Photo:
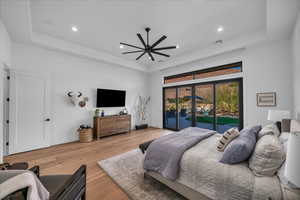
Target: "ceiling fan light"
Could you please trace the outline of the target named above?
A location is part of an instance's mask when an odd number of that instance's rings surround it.
[[[176,47],[176,49],[179,49],[179,44],[177,44]]]
[[[123,49],[124,47],[125,46],[121,44],[120,47],[120,49]]]

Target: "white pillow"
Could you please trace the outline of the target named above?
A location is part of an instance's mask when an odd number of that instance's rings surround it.
[[[255,149],[249,161],[249,168],[253,171],[256,176],[271,176],[275,175],[275,174],[281,166],[285,159],[285,154],[282,146],[280,142],[278,137],[273,135],[264,135],[257,143]]]
[[[269,125],[264,126],[260,132],[258,134],[258,140],[264,136],[267,135],[274,135],[278,137],[280,136],[280,130],[278,128],[276,124],[267,124]]]

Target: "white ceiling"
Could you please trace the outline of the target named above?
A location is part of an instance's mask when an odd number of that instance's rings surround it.
[[[135,33],[140,33],[145,37],[144,28],[148,26],[152,29],[150,36],[150,42],[154,42],[164,34],[169,37],[159,45],[162,46],[174,45],[179,44],[181,48],[174,50],[169,50],[164,52],[173,55],[169,58],[155,56],[156,60],[161,60],[165,61],[211,45],[217,40],[222,39],[225,41],[266,28],[266,0],[229,0],[225,1],[213,0],[167,0],[163,1],[143,0],[115,0],[111,1],[103,0],[93,0],[81,1],[77,0],[55,1],[39,1],[31,0],[30,5],[33,31],[39,33],[45,34],[100,51],[103,51],[112,55],[134,60],[140,53],[129,55],[122,55],[118,45],[121,42],[142,46]],[[152,65],[157,63],[149,60],[144,56],[139,62],[145,65]],[[75,25],[79,27],[79,32],[75,33],[71,31],[71,25]],[[224,32],[220,35],[216,30],[221,24],[224,28]],[[133,49],[129,47],[124,49],[124,51]]]
[[[299,0],[197,0],[42,0],[0,0],[0,14],[13,40],[20,42],[30,43],[52,49],[116,64],[144,71],[153,71],[176,66],[181,64],[246,47],[253,44],[264,40],[277,39],[290,36],[299,10]],[[156,61],[152,62],[145,57],[138,62],[134,59],[139,55],[122,55],[119,46],[121,42],[142,46],[135,33],[140,33],[145,36],[144,28],[148,26],[151,28],[150,37],[150,42],[154,42],[163,35],[169,36],[158,46],[180,45],[179,49],[168,50],[163,52],[171,55],[170,59],[155,55]],[[72,25],[79,27],[79,31],[75,33],[70,30]],[[216,33],[219,26],[224,26],[224,33]],[[218,46],[215,41],[221,39],[225,42]],[[124,51],[133,49],[125,47]],[[158,62],[160,60],[165,62]]]

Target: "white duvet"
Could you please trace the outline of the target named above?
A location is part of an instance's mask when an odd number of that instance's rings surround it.
[[[248,162],[234,165],[229,165],[221,163],[219,161],[223,153],[216,150],[217,139],[221,134],[216,134],[204,140],[185,152],[182,158],[181,162],[179,178],[176,181],[189,187],[203,194],[212,199],[217,200],[266,200],[270,199],[275,200],[279,200],[283,199],[283,191],[282,193],[280,182],[277,176],[269,177],[256,177],[248,166]]]

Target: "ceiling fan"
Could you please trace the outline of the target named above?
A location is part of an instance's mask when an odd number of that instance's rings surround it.
[[[144,29],[147,33],[147,44],[144,40],[140,33],[137,33],[137,35],[143,46],[144,47],[140,47],[133,45],[121,42],[121,48],[123,47],[122,44],[123,45],[135,48],[140,50],[124,52],[121,54],[127,54],[138,53],[142,53],[135,59],[138,60],[143,56],[146,54],[148,54],[150,60],[155,61],[153,54],[154,54],[166,57],[170,57],[170,55],[163,53],[157,51],[172,49],[178,48],[178,46],[156,47],[156,46],[168,37],[164,35],[154,43],[151,46],[149,43],[149,33],[151,29],[148,27]]]

